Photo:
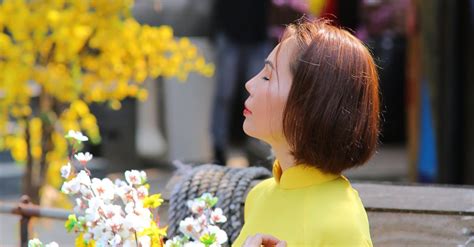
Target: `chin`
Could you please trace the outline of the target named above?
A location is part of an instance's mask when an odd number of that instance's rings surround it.
[[[251,125],[246,118],[243,123],[243,126],[242,126],[244,133],[251,137],[255,137],[256,139],[255,133],[254,135],[254,131],[251,130],[253,129]]]

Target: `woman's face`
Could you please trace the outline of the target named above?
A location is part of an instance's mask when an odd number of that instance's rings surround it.
[[[245,87],[249,93],[249,97],[245,102],[244,114],[245,118],[243,125],[243,129],[246,134],[271,144],[285,140],[283,133],[282,122],[283,113],[284,109],[292,82],[292,76],[290,70],[289,63],[295,44],[294,38],[288,38],[275,47],[265,61],[265,66],[261,71],[246,83]]]

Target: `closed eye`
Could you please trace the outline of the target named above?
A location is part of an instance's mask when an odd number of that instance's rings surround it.
[[[271,80],[266,76],[262,77],[263,80],[267,81]]]

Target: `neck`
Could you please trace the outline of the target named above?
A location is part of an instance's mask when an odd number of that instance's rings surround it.
[[[285,142],[286,143],[271,144],[272,148],[275,154],[276,158],[279,162],[282,171],[284,171],[289,168],[296,165],[295,162],[294,157],[290,154],[290,150],[289,145]]]

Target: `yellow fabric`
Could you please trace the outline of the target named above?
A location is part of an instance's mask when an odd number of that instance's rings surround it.
[[[299,165],[289,168],[283,173],[277,160],[273,167],[273,177],[261,182],[250,191],[246,199],[244,219],[245,223],[239,236],[232,246],[241,247],[247,237],[259,233],[269,234],[286,241],[289,247],[318,246],[345,246],[372,246],[367,215],[360,199],[357,191],[351,187],[350,183],[344,176],[324,173],[314,167]]]

